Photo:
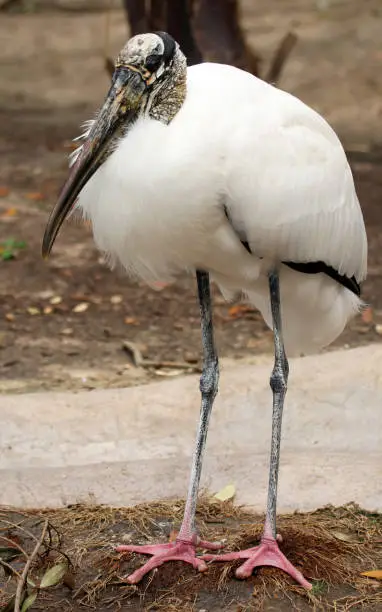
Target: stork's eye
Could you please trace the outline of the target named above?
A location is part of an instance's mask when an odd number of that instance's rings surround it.
[[[150,54],[146,59],[145,66],[147,70],[151,72],[151,73],[156,71],[159,67],[161,63],[162,59],[162,56],[155,54]]]

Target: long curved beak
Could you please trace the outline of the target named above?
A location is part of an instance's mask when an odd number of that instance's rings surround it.
[[[79,194],[85,185],[107,157],[111,140],[118,134],[122,127],[126,127],[135,120],[138,114],[142,97],[146,89],[146,84],[138,71],[125,67],[119,67],[114,73],[111,86],[103,106],[96,119],[78,157],[73,166],[48,220],[43,239],[42,248],[42,254],[44,258],[48,257],[61,226]]]

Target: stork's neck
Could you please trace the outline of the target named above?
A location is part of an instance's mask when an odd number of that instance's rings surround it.
[[[148,98],[144,113],[151,118],[163,122],[161,123],[169,124],[181,108],[186,97],[187,89],[187,66],[185,57],[179,52],[174,62],[170,75],[161,83],[153,94]]]

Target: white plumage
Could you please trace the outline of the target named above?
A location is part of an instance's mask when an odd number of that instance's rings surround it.
[[[108,158],[84,187],[78,199],[78,206],[91,221],[96,243],[115,263],[120,262],[128,272],[139,276],[150,283],[160,280],[170,282],[180,273],[198,268],[208,270],[227,296],[240,291],[261,311],[267,324],[272,327],[267,274],[275,263],[284,261],[301,262],[323,261],[342,274],[362,281],[366,277],[367,247],[365,228],[350,169],[338,138],[323,118],[295,97],[271,86],[249,74],[229,66],[205,63],[187,69],[187,98],[169,125],[146,117],[138,119]],[[361,302],[353,293],[324,274],[303,274],[282,265],[280,271],[281,307],[286,354],[314,351],[330,343],[341,333],[350,317],[360,308]],[[253,255],[245,249],[240,240],[248,242]]]

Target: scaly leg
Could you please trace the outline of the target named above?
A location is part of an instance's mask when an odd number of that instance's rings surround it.
[[[183,520],[176,542],[145,546],[123,545],[117,548],[118,552],[132,552],[152,555],[151,559],[143,566],[127,577],[127,581],[132,584],[136,584],[151,570],[160,566],[167,561],[179,560],[190,564],[200,571],[205,571],[207,566],[204,560],[196,555],[196,547],[213,550],[219,550],[223,546],[219,543],[212,543],[200,540],[196,533],[195,520],[196,506],[204,452],[209,422],[213,404],[218,388],[219,371],[218,360],[214,344],[209,277],[208,273],[197,271],[197,279],[200,308],[203,351],[203,370],[200,382],[201,398],[201,405],[200,418],[197,433],[188,493]]]
[[[274,334],[275,358],[274,366],[270,380],[270,384],[273,394],[272,436],[271,443],[270,465],[268,495],[265,523],[260,545],[246,550],[219,555],[202,555],[203,560],[228,561],[239,559],[247,559],[237,570],[235,575],[239,578],[245,578],[250,576],[254,568],[267,565],[277,567],[292,576],[299,584],[307,589],[312,589],[311,585],[303,576],[288,560],[280,550],[278,544],[281,538],[276,535],[276,510],[282,419],[284,400],[286,392],[289,369],[283,343],[281,322],[279,280],[278,273],[274,272],[269,275],[269,286]]]

